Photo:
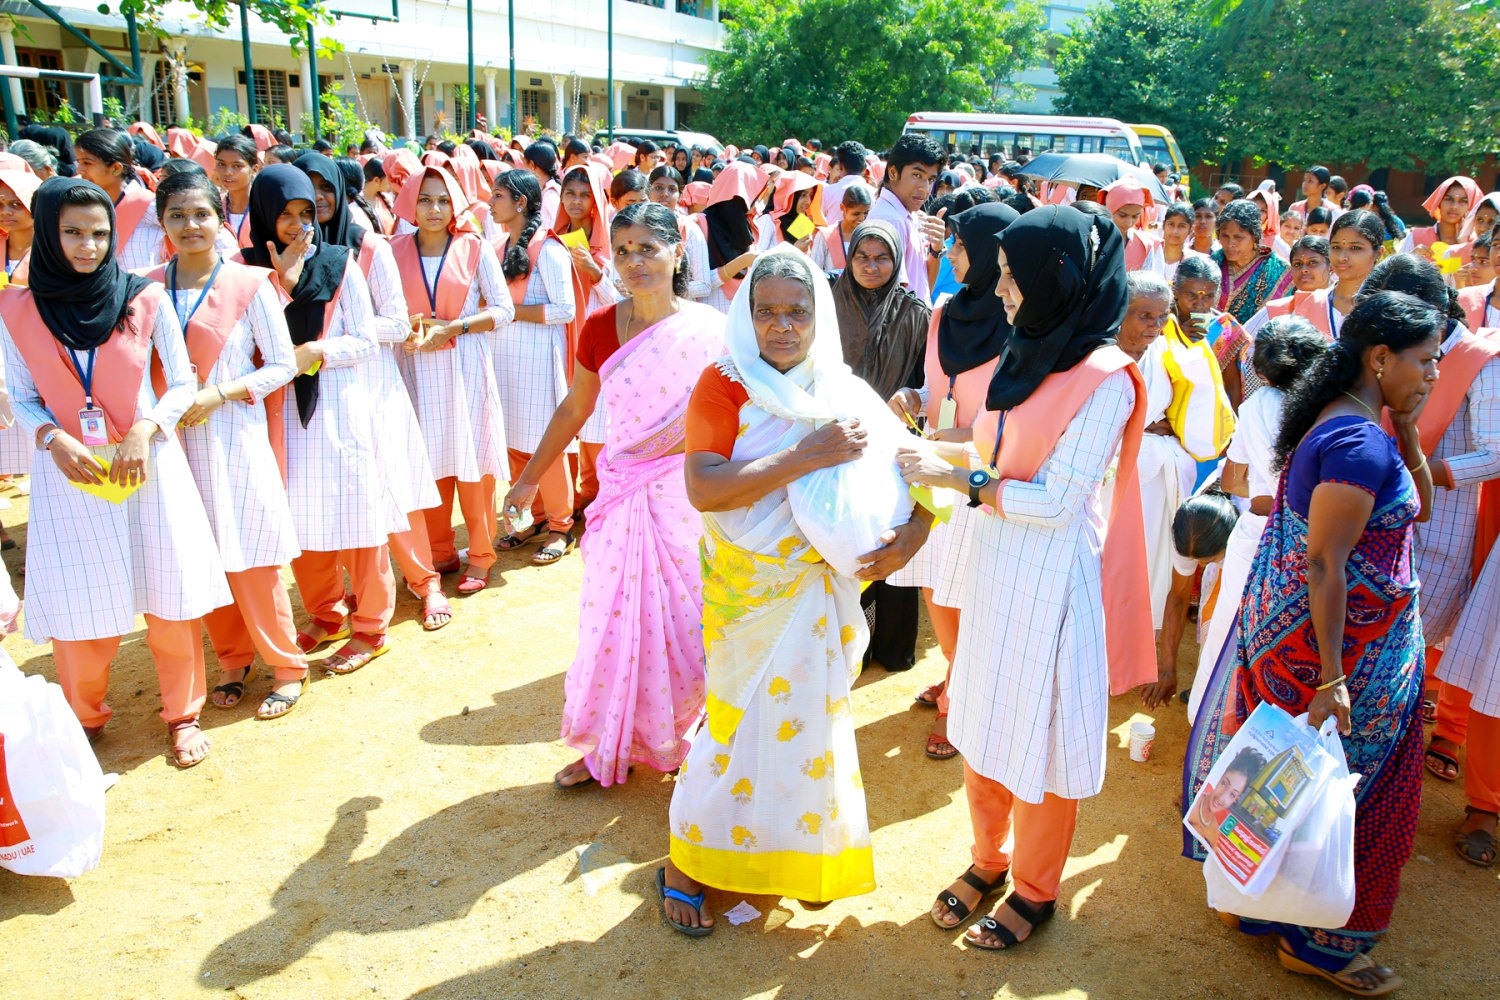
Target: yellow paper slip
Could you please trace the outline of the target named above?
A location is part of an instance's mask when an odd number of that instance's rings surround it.
[[[935,521],[945,524],[950,522],[955,495],[952,490],[944,489],[934,490],[928,487],[914,484],[909,486],[909,493],[915,501],[934,515]]]
[[[799,215],[787,228],[786,232],[796,241],[800,241],[814,232],[816,226],[807,215]]]
[[[139,489],[141,485],[139,481],[134,485],[119,485],[110,481],[107,477],[111,464],[110,460],[96,456],[104,471],[101,475],[103,482],[97,485],[80,483],[69,481],[72,485],[85,492],[101,498],[115,504],[123,503],[126,498]]]
[[[585,250],[589,250],[589,240],[587,235],[582,229],[569,232],[558,236],[559,240],[566,246],[570,248],[577,247]]]

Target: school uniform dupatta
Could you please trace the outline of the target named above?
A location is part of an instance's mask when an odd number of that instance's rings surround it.
[[[566,677],[561,739],[584,754],[590,773],[604,786],[625,781],[631,763],[644,763],[662,772],[679,766],[688,753],[687,731],[699,720],[704,700],[701,580],[697,553],[703,523],[687,497],[683,473],[687,406],[698,374],[723,352],[721,313],[680,299],[678,312],[643,331],[622,346],[601,366],[598,404],[608,412],[607,440],[598,460],[599,494],[590,506],[587,529],[581,544],[584,561],[578,651]],[[615,311],[597,313],[613,326]]]
[[[454,177],[440,167],[426,167],[413,174],[403,186],[395,209],[398,217],[410,223],[415,217],[417,199],[422,184],[429,176],[442,180],[453,207],[453,219],[449,228],[449,242],[444,252],[435,284],[429,285],[424,271],[415,232],[392,238],[391,248],[397,264],[408,309],[426,319],[449,321],[462,319],[462,310],[479,267],[483,240],[468,209],[468,199]],[[453,350],[457,345],[457,338],[450,338],[439,350]]]

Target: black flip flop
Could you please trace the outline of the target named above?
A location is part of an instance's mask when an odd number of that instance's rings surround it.
[[[1455,834],[1455,851],[1465,861],[1475,866],[1487,868],[1494,865],[1497,853],[1497,844],[1495,835],[1482,830],[1476,830],[1465,833],[1460,831]],[[1470,806],[1465,806],[1466,815],[1487,814],[1482,810],[1477,810]],[[1482,859],[1486,853],[1490,856],[1488,862]]]
[[[1441,780],[1452,782],[1457,781],[1459,776],[1459,762],[1455,755],[1436,747],[1429,745],[1424,752],[1424,766],[1427,771]],[[1433,767],[1426,760],[1430,758],[1437,758],[1443,765],[1452,767],[1455,773],[1451,776]]]
[[[657,868],[655,878],[656,886],[663,905],[663,914],[669,924],[679,932],[691,937],[705,937],[712,933],[714,925],[695,927],[679,923],[671,918],[666,911],[665,902],[668,898],[684,903],[694,908],[702,916],[706,892],[701,891],[694,896],[690,896],[665,884],[665,866]]]
[[[264,716],[257,710],[256,719],[260,721],[274,721],[289,715],[307,689],[310,681],[310,669],[303,677],[299,691],[296,696],[287,696],[274,691],[269,694],[262,702],[262,709],[267,703],[285,704],[289,706],[287,711],[274,715]]]
[[[1031,926],[1032,931],[1027,937],[1028,941],[1038,928],[1054,916],[1056,901],[1050,900],[1035,906],[1013,892],[1004,905],[1011,909]],[[965,932],[965,945],[981,950],[1003,951],[1022,943],[1010,929],[996,920],[991,916],[987,916],[972,927],[1001,939],[1002,944],[998,946],[980,944]]]
[[[540,537],[548,533],[547,524],[545,520],[535,525],[528,535],[523,536],[515,534],[508,534],[494,543],[494,548],[501,551],[509,551],[521,548]]]
[[[211,692],[216,694],[221,693],[234,698],[234,703],[227,705],[219,705],[210,698],[209,703],[220,709],[229,710],[237,707],[242,702],[246,684],[250,680],[252,671],[250,668],[246,668],[245,676],[238,681],[229,682],[215,686]]]

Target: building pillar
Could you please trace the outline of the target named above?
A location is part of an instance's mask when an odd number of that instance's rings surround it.
[[[173,39],[165,43],[165,50],[169,58],[174,97],[175,124],[186,127],[191,116],[187,86],[187,71],[185,55],[186,45],[185,41]]]
[[[406,138],[416,140],[416,115],[417,111],[414,74],[416,63],[412,61],[401,61],[399,65],[401,76],[403,123],[403,130]]]
[[[486,124],[486,131],[493,135],[498,125],[497,110],[496,78],[498,71],[494,68],[486,67],[483,71],[485,80],[484,101]]]
[[[5,64],[12,66],[18,65],[14,39],[15,19],[9,15],[0,15],[0,50],[3,54]],[[23,91],[20,80],[12,78],[8,81],[10,105],[17,116],[26,114]]]
[[[624,94],[624,81],[615,80],[613,86],[613,107],[614,111],[612,125],[615,129],[624,128],[625,99]]]
[[[142,75],[143,85],[139,88],[140,96],[140,120],[155,125],[155,108],[154,91],[156,75],[156,69],[159,57],[155,55],[142,53]]]
[[[553,90],[553,117],[552,127],[555,132],[562,133],[566,130],[566,77],[558,74],[552,74]]]
[[[663,87],[663,130],[672,130],[676,128],[676,87]]]
[[[711,16],[713,21],[717,23],[719,20],[719,0],[711,0]]]
[[[307,51],[305,46],[299,51],[299,73],[302,84],[301,91],[301,98],[302,114],[311,117],[314,112],[314,97],[317,81],[311,77],[311,69]],[[292,123],[288,122],[288,129],[293,128]],[[300,121],[296,127],[300,130]]]

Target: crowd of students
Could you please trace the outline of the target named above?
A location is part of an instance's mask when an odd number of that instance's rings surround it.
[[[956,929],[993,893],[1014,890],[965,934],[975,949],[1014,948],[1052,916],[1081,801],[1103,788],[1109,696],[1136,690],[1153,710],[1177,695],[1178,647],[1196,593],[1202,651],[1187,704],[1195,733],[1185,768],[1194,789],[1235,727],[1260,700],[1338,722],[1358,785],[1355,914],[1339,931],[1227,918],[1246,933],[1279,935],[1282,964],[1365,996],[1402,983],[1367,954],[1385,933],[1415,829],[1422,769],[1453,782],[1466,742],[1468,813],[1455,845],[1464,861],[1492,865],[1500,800],[1500,560],[1491,544],[1500,526],[1500,317],[1489,253],[1500,201],[1463,176],[1443,181],[1426,203],[1435,225],[1405,229],[1380,193],[1307,169],[1301,199],[1283,212],[1274,183],[1170,204],[1134,175],[1103,188],[1035,184],[1019,162],[951,154],[912,133],[878,155],[855,143],[711,149],[487,137],[388,147],[379,133],[338,159],[257,126],[213,141],[140,123],[78,134],[32,127],[0,157],[0,215],[10,287],[0,297],[9,426],[0,431],[0,475],[31,475],[24,627],[32,642],[52,642],[59,683],[91,740],[105,732],[110,658],[143,614],[176,764],[190,768],[210,752],[199,712],[246,699],[257,654],[275,675],[256,717],[282,718],[305,696],[310,653],[338,642],[322,669],[350,674],[388,652],[397,569],[432,632],[459,613],[447,597],[485,590],[500,552],[533,545],[539,566],[564,558],[586,520],[578,652],[567,676],[560,733],[581,758],[555,775],[561,790],[626,782],[635,765],[677,774],[659,888],[668,922],[690,936],[712,931],[704,888],[788,895],[813,908],[875,886],[849,689],[862,668],[910,669],[924,602],[950,673],[915,698],[937,710],[927,756],[962,759],[974,834],[972,864],[932,905],[936,925]],[[892,467],[909,483],[957,501],[950,508],[830,487],[824,469]],[[876,545],[852,562],[839,556],[858,523],[885,518]],[[309,622],[298,630],[279,570],[289,563]],[[200,622],[219,660],[219,683],[208,691]],[[469,539],[457,550],[454,498]]]

